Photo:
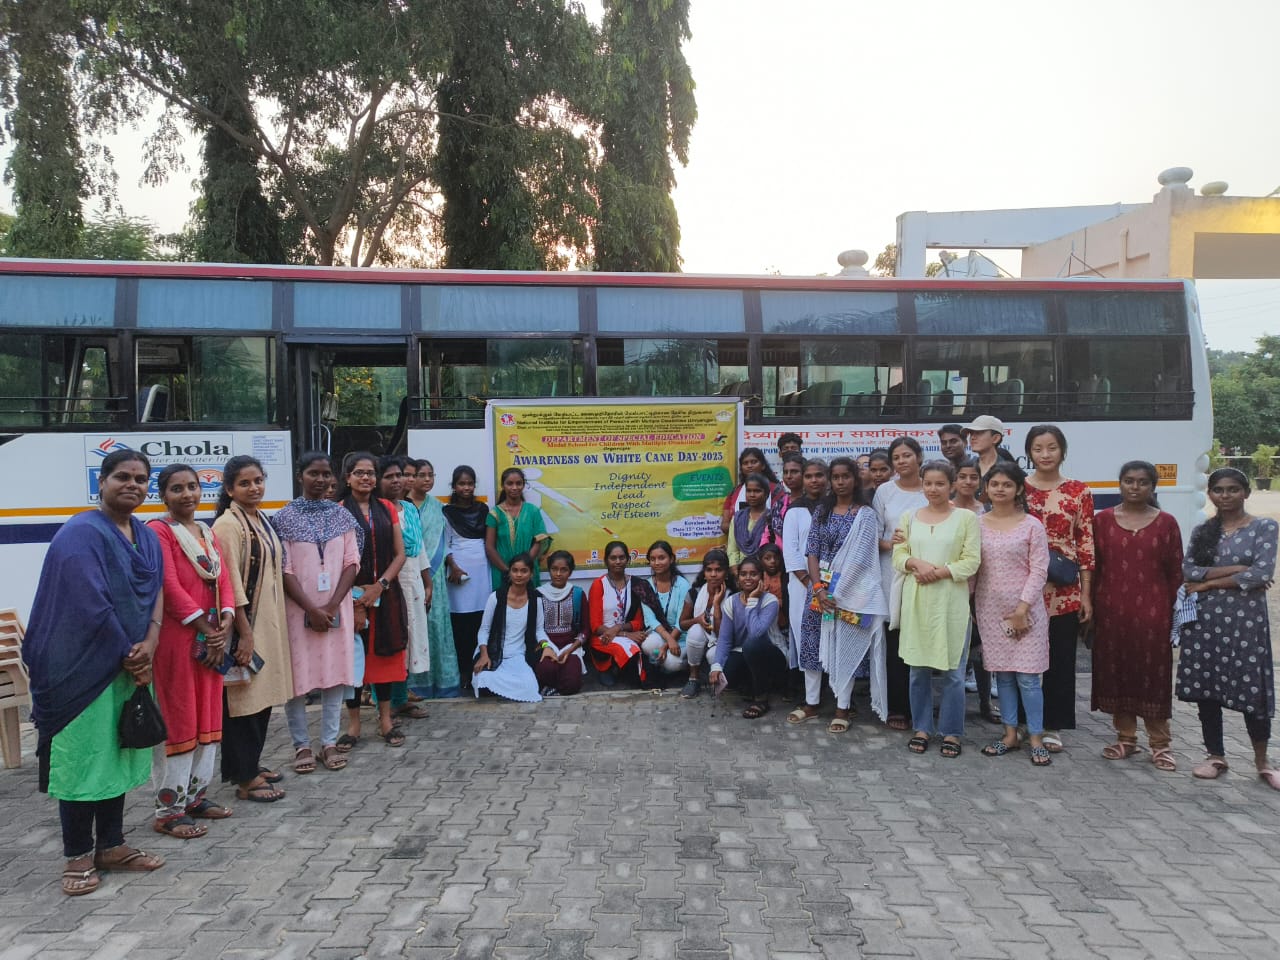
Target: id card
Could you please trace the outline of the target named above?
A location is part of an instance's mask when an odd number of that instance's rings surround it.
[[[329,571],[322,569],[319,573],[317,579],[317,589],[319,593],[326,594],[330,592],[332,588]]]

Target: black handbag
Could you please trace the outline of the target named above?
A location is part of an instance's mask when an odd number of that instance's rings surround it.
[[[1068,585],[1076,583],[1079,578],[1079,567],[1077,563],[1056,550],[1050,549],[1049,553],[1050,557],[1047,574],[1047,578],[1050,583],[1058,585]]]
[[[151,694],[148,686],[137,686],[130,698],[123,707],[118,726],[118,731],[120,746],[127,749],[147,749],[164,742],[167,738],[167,729],[159,708]]]

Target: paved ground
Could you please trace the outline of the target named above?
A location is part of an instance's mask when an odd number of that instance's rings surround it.
[[[903,737],[861,719],[845,737],[830,736],[818,722],[789,728],[780,710],[753,724],[737,717],[737,698],[684,702],[675,695],[599,693],[523,706],[490,701],[433,703],[431,719],[412,723],[406,749],[362,742],[345,772],[287,778],[288,799],[274,805],[237,804],[234,819],[213,824],[209,838],[184,843],[151,833],[144,791],[130,795],[130,840],[169,857],[169,866],[153,875],[110,875],[91,896],[68,900],[58,892],[59,834],[54,802],[36,793],[34,763],[0,774],[0,958],[355,957],[653,958],[876,957],[1280,957],[1280,926],[1275,891],[1280,878],[1279,797],[1251,775],[1241,723],[1230,723],[1232,773],[1211,784],[1189,777],[1195,714],[1178,706],[1174,739],[1184,770],[1165,776],[1141,758],[1115,764],[1099,758],[1107,728],[1088,716],[1049,770],[1033,770],[1025,755],[994,760],[977,755],[987,727],[974,719],[962,759],[909,755]],[[289,753],[282,723],[273,726],[268,759],[284,764]]]

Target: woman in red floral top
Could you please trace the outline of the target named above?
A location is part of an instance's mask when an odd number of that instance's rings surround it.
[[[1092,618],[1091,579],[1095,564],[1092,494],[1083,482],[1063,477],[1060,470],[1067,452],[1067,440],[1058,426],[1043,424],[1029,429],[1024,449],[1035,470],[1026,484],[1027,512],[1044,524],[1050,548],[1078,566],[1078,579],[1066,584],[1046,583],[1045,600],[1050,619],[1050,666],[1043,676],[1045,745],[1052,753],[1062,751],[1061,730],[1076,729],[1076,650],[1079,627]]]

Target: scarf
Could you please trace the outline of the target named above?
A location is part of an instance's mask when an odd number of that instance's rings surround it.
[[[733,534],[738,547],[744,557],[754,556],[758,551],[763,542],[772,542],[772,536],[770,532],[770,511],[767,507],[753,527],[750,522],[750,508],[744,504],[736,512],[733,519]],[[765,540],[766,534],[770,534],[769,539]]]
[[[563,587],[558,588],[551,585],[540,585],[538,591],[541,597],[547,600],[557,603],[562,601],[571,594],[574,588],[571,582],[567,581]]]
[[[789,490],[775,500],[769,511],[769,523],[774,542],[780,542],[782,538],[783,528],[786,513],[790,508],[793,502]]]
[[[887,678],[885,658],[876,646],[883,643],[883,631],[878,628],[888,612],[881,579],[878,546],[880,525],[874,511],[865,507],[858,510],[851,527],[832,562],[832,576],[827,593],[837,604],[836,616],[822,619],[819,653],[820,661],[837,688],[851,678],[870,651],[872,708],[883,720],[887,714]]]
[[[163,521],[168,524],[184,554],[191,563],[197,574],[204,580],[217,583],[221,568],[221,559],[220,554],[214,542],[212,533],[202,521],[195,521],[202,537],[198,541],[182,523],[167,516]]]
[[[364,534],[360,565],[356,578],[356,585],[367,585],[376,582],[394,559],[394,524],[392,518],[395,508],[389,502],[374,496],[369,501],[370,512],[367,520],[358,502],[349,494],[341,503]],[[403,597],[398,580],[391,580],[388,587],[381,594],[378,605],[368,609],[368,641],[375,656],[391,656],[403,652],[407,646],[407,620]]]
[[[508,608],[509,585],[505,585],[496,591],[496,603],[490,627],[488,648],[490,663],[489,670],[496,670],[502,662],[505,643],[505,624]],[[539,657],[539,643],[537,637],[537,628],[540,609],[540,589],[529,587],[528,592],[528,601],[526,605],[526,623],[524,633],[526,662],[532,667],[536,664]]]
[[[442,506],[438,500],[428,495],[418,510],[422,527],[423,551],[429,559],[430,566],[433,572],[442,569],[447,548],[447,530]]]
[[[273,566],[280,562],[282,551],[277,535],[270,524],[259,513],[256,519],[251,519],[238,504],[233,503],[228,510],[240,526],[248,551],[241,559],[241,577],[247,602],[246,617],[251,626],[255,624],[257,592],[264,576],[264,561]]]
[[[32,700],[31,717],[38,730],[38,752],[47,759],[49,742],[85,709],[115,680],[131,647],[145,639],[163,581],[163,554],[156,534],[137,518],[131,518],[132,544],[99,509],[75,515],[55,535],[46,554],[30,615],[30,625],[20,649],[29,672]]]
[[[486,521],[489,509],[485,503],[475,502],[469,507],[463,507],[450,503],[442,507],[443,515],[454,531],[461,537],[465,539],[485,539]]]
[[[322,550],[329,541],[340,538],[349,530],[356,530],[358,548],[363,550],[365,530],[342,505],[332,501],[297,498],[284,507],[272,517],[271,524],[282,541],[297,543],[314,543]]]

